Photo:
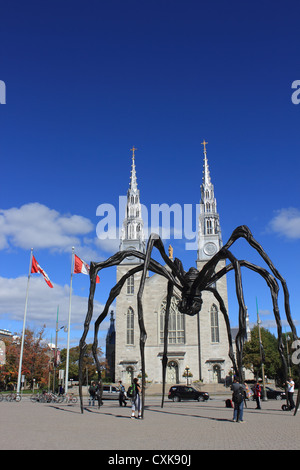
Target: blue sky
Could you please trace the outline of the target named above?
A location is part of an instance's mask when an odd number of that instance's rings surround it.
[[[300,78],[299,47],[299,3],[295,1],[271,2],[153,0],[140,2],[135,0],[85,1],[12,1],[1,4],[0,53],[1,57],[0,78],[6,85],[6,104],[0,106],[0,145],[1,171],[0,200],[0,328],[21,332],[31,246],[37,260],[55,285],[50,290],[39,274],[31,275],[27,322],[34,329],[45,323],[47,338],[54,340],[56,313],[59,304],[59,327],[67,323],[72,246],[85,261],[105,259],[117,250],[117,243],[105,243],[97,240],[96,227],[100,220],[96,215],[97,206],[106,203],[118,207],[119,196],[126,195],[129,183],[132,145],[136,146],[136,168],[142,203],[149,208],[153,204],[199,204],[203,153],[202,140],[208,141],[207,151],[224,243],[237,225],[247,224],[288,283],[293,318],[299,329],[300,315],[299,271],[300,215],[299,180],[300,106],[292,103],[292,82]],[[255,274],[243,271],[245,295],[251,322],[256,322],[256,296],[264,327],[274,327],[271,299],[264,282]],[[76,345],[81,334],[87,307],[89,280],[87,276],[76,274],[73,279],[71,343]],[[115,281],[115,269],[109,269],[101,274],[101,283],[97,290],[96,316]],[[186,240],[171,240],[175,255],[182,260],[186,269],[195,265],[196,252],[184,250]],[[254,252],[243,240],[231,248],[236,256],[263,265]],[[237,326],[238,318],[233,279],[228,276],[230,318],[233,326]],[[66,334],[61,330],[58,341],[62,348],[66,345]],[[107,321],[100,336],[102,346],[108,325]]]

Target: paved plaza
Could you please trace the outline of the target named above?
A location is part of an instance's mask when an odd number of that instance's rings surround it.
[[[164,450],[169,451],[216,450],[288,450],[300,448],[300,412],[294,417],[292,413],[281,411],[282,401],[270,400],[262,403],[262,410],[255,410],[255,402],[250,402],[244,413],[245,424],[232,422],[232,410],[225,407],[224,398],[216,397],[205,403],[187,402],[174,403],[167,400],[162,410],[159,397],[147,397],[144,420],[132,420],[130,406],[120,408],[117,400],[106,400],[101,408],[85,406],[84,414],[81,414],[79,405],[33,403],[27,398],[18,403],[1,401],[0,450],[29,449],[73,450],[88,449],[98,450],[103,449],[110,450],[113,457],[117,450]]]

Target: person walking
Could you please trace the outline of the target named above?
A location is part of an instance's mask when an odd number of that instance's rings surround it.
[[[99,381],[96,387],[95,396],[98,402],[98,410],[102,404],[103,405],[102,399],[102,395],[103,389],[102,381]]]
[[[89,388],[89,406],[94,406],[95,402],[96,394],[96,389],[95,382],[92,382]]]
[[[133,383],[133,393],[131,398],[132,408],[131,419],[135,419],[135,411],[139,412],[137,417],[138,419],[142,419],[141,412],[141,387],[139,383],[138,382],[138,378],[134,378]]]
[[[234,378],[234,382],[231,387],[232,393],[233,391],[232,398],[232,399],[234,406],[233,421],[239,423],[243,423],[244,400],[245,396],[244,391],[245,390],[243,385],[238,382],[240,381],[236,378]]]
[[[254,387],[253,392],[254,390],[254,395],[256,402],[256,409],[261,409],[261,387],[258,381],[257,381]]]
[[[125,407],[127,404],[126,398],[126,394],[124,385],[123,385],[121,380],[119,380],[119,406],[122,406],[124,404]]]

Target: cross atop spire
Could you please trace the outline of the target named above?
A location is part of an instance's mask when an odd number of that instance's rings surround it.
[[[206,153],[206,144],[208,144],[208,141],[207,143],[204,139],[203,142],[200,144],[204,146],[204,153]]]
[[[129,150],[132,151],[132,157],[135,158],[135,151],[138,149],[133,146],[133,148]]]

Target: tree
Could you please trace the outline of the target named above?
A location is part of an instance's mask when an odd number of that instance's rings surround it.
[[[92,380],[97,380],[98,378],[96,367],[93,356],[92,351],[92,344],[88,344],[85,351],[84,357],[83,368],[84,382],[88,379],[89,383]],[[77,381],[79,378],[79,371],[78,367],[79,357],[79,346],[77,346],[69,349],[69,377]],[[62,349],[60,357],[61,358],[61,362],[58,369],[66,369],[66,363],[67,349]],[[100,347],[97,350],[97,354],[99,358],[102,356],[102,351]],[[104,369],[106,366],[106,362],[105,360],[101,362],[101,365]]]
[[[265,375],[270,378],[278,378],[282,364],[279,352],[278,351],[278,339],[265,328],[260,328],[261,332],[261,342],[263,346]],[[255,326],[251,331],[251,340],[245,343],[243,354],[243,362],[245,367],[252,371],[256,378],[261,377],[261,358],[259,340],[259,335],[258,326]]]
[[[40,385],[46,385],[48,381],[49,363],[49,347],[44,343],[43,337],[45,326],[44,326],[36,333],[28,327],[25,331],[22,365],[22,375],[25,375],[27,383],[33,384],[33,378],[35,382]],[[0,381],[7,387],[17,384],[21,345],[20,341],[14,342],[10,340],[6,340],[6,364],[1,368],[0,375]]]

